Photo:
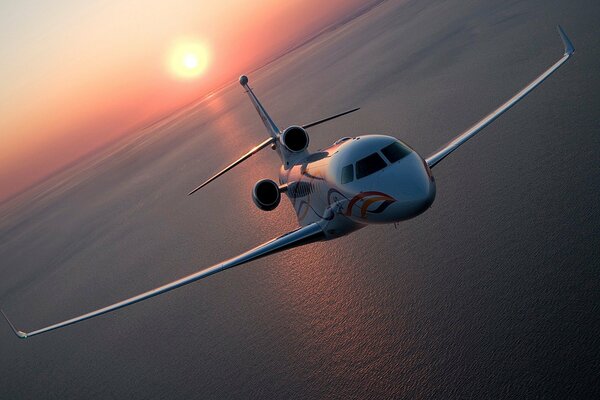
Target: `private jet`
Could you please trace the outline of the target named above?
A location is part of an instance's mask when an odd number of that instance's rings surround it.
[[[281,251],[319,241],[330,240],[344,236],[373,224],[391,224],[416,217],[431,207],[436,195],[436,185],[432,171],[440,162],[521,100],[566,62],[574,54],[574,47],[560,25],[558,30],[564,45],[564,55],[533,81],[495,110],[432,154],[424,158],[408,145],[395,137],[383,135],[369,135],[341,138],[327,148],[314,152],[308,151],[309,139],[307,129],[358,110],[353,109],[304,125],[294,125],[281,130],[267,112],[250,87],[247,76],[241,76],[239,80],[263,122],[269,137],[189,193],[193,194],[261,150],[269,147],[276,151],[281,161],[278,182],[268,179],[259,180],[253,187],[252,198],[258,208],[265,211],[274,210],[279,204],[283,193],[292,202],[300,227],[271,240],[235,257],[159,287],[119,302],[55,324],[28,332],[18,330],[2,310],[4,317],[16,335],[23,339],[42,334],[102,315],[170,291],[220,272]]]

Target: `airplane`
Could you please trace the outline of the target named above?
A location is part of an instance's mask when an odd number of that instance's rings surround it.
[[[258,180],[252,191],[252,198],[258,209],[272,211],[279,205],[282,193],[287,195],[295,210],[300,227],[273,239],[242,254],[159,287],[127,299],[82,315],[36,330],[25,332],[17,329],[1,309],[2,314],[16,335],[23,339],[38,335],[102,315],[167,292],[236,266],[279,252],[318,241],[330,240],[344,236],[370,225],[395,223],[416,217],[431,207],[436,195],[436,185],[432,171],[442,160],[520,101],[567,61],[574,53],[573,44],[559,25],[558,30],[564,46],[564,55],[539,76],[506,102],[428,157],[423,158],[408,145],[392,136],[370,135],[340,138],[331,146],[312,153],[308,151],[309,137],[307,129],[358,110],[353,109],[304,125],[292,125],[281,131],[252,91],[247,76],[240,76],[239,82],[246,92],[263,122],[269,137],[189,193],[193,194],[261,150],[270,147],[277,152],[281,160],[278,183],[268,179]]]

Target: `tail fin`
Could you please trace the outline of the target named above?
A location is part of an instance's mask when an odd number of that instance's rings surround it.
[[[279,128],[276,125],[265,109],[260,102],[251,89],[248,84],[248,76],[242,75],[239,79],[240,85],[245,88],[249,97],[256,109],[269,133],[272,138],[277,138],[280,132]]]

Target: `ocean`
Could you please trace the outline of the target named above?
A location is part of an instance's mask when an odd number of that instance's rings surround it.
[[[7,325],[0,325],[0,399],[235,399],[326,399],[415,398],[419,399],[600,398],[600,37],[600,3],[593,1],[386,1],[331,28],[260,69],[248,73],[252,87],[279,126],[305,123],[360,105],[360,111],[310,130],[312,151],[343,137],[377,132],[397,136],[425,157],[505,101],[558,59],[564,52],[555,25],[561,23],[575,44],[575,57],[518,105],[434,168],[438,195],[430,211],[397,226],[371,226],[338,240],[313,244],[264,258],[114,313],[24,341],[17,340]],[[235,80],[232,84],[105,148],[0,207],[0,304],[21,330],[32,330],[110,304],[229,258],[296,227],[296,217],[287,199],[273,212],[259,211],[250,199],[254,182],[278,176],[278,157],[267,149],[189,198],[187,192],[268,136],[249,100]]]

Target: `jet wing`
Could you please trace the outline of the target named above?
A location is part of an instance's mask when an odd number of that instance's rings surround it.
[[[466,131],[461,134],[430,156],[425,160],[430,169],[468,140],[474,136],[522,99],[538,86],[569,59],[573,54],[575,49],[566,34],[560,26],[558,26],[559,33],[563,42],[565,49],[564,56],[518,93]]]
[[[25,332],[18,330],[8,318],[4,312],[0,310],[14,332],[18,337],[23,339],[44,333],[70,325],[105,314],[178,288],[222,271],[274,253],[317,241],[324,239],[324,235],[322,230],[318,223],[312,223],[312,224],[302,227],[271,240],[244,253],[221,263],[201,270],[197,272],[172,282],[127,299],[82,315],[45,327],[29,332]]]

